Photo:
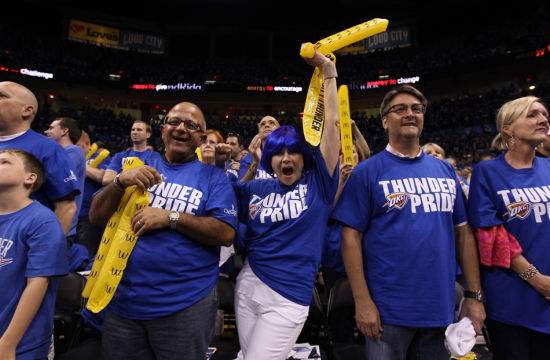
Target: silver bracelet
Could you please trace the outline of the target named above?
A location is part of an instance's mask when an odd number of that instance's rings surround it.
[[[527,281],[534,277],[539,272],[536,267],[532,264],[530,264],[525,270],[518,274],[521,279]]]

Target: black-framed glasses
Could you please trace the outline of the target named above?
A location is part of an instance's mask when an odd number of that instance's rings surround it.
[[[164,124],[171,126],[176,128],[183,124],[185,128],[189,131],[194,132],[201,130],[201,126],[193,121],[188,119],[182,119],[175,117],[171,118],[165,118],[164,120]]]
[[[400,103],[401,104],[396,104],[392,106],[385,112],[383,116],[385,116],[389,113],[393,112],[397,114],[398,115],[404,115],[410,107],[412,113],[416,115],[424,114],[426,108],[423,104],[419,103],[410,104]]]

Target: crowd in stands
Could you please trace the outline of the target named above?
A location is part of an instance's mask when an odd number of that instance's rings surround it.
[[[423,142],[434,142],[441,145],[446,151],[448,155],[456,159],[460,168],[478,161],[481,153],[490,149],[491,141],[495,134],[494,117],[496,111],[501,104],[509,99],[530,94],[543,97],[550,89],[549,83],[542,83],[533,91],[520,88],[518,84],[510,83],[509,85],[482,92],[463,93],[441,98],[430,103],[426,115],[426,123],[422,138]],[[77,109],[66,106],[56,112],[49,107],[43,108],[32,127],[38,131],[43,131],[55,116],[60,115],[70,116],[78,119],[94,140],[104,142],[111,151],[120,151],[131,146],[126,133],[134,120],[131,115],[122,113],[116,114],[111,109],[86,106]],[[205,115],[211,128],[222,130],[223,135],[230,132],[239,134],[245,146],[249,144],[256,133],[256,124],[264,114],[246,109],[237,109],[228,120],[223,112],[209,111],[205,109]],[[374,153],[382,150],[386,142],[385,134],[380,124],[380,116],[369,116],[366,111],[356,111],[352,110],[352,117],[367,140],[371,149]],[[288,124],[296,126],[300,124],[300,115],[296,112],[279,112],[272,115],[278,119],[281,124]],[[161,113],[151,121],[153,133],[150,143],[158,149],[162,144],[158,128],[164,115]],[[113,127],[113,123],[119,124]]]
[[[161,83],[196,82],[201,84],[208,80],[226,84],[252,84],[256,85],[291,84],[306,84],[309,80],[305,67],[293,53],[283,57],[277,56],[270,60],[233,57],[225,54],[212,58],[203,58],[196,56],[147,55],[142,53],[92,46],[59,38],[41,38],[37,42],[37,35],[5,25],[1,29],[3,35],[0,41],[0,65],[31,68],[54,73],[57,79],[90,84],[100,84],[109,82],[109,74],[121,75],[120,82],[124,84],[139,83]],[[529,19],[526,23],[519,22],[506,26],[490,27],[483,31],[450,36],[435,43],[426,36],[426,40],[420,38],[411,46],[388,53],[383,51],[353,56],[339,56],[340,72],[339,76],[342,83],[358,85],[376,79],[381,75],[400,76],[414,76],[439,75],[443,72],[457,72],[468,66],[475,69],[502,64],[513,64],[520,55],[548,45],[548,39],[544,34],[549,34],[548,23],[542,18]]]

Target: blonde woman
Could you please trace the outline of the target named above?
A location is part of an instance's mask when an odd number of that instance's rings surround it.
[[[469,208],[470,222],[476,230],[482,265],[482,278],[487,300],[487,324],[496,359],[548,359],[550,352],[550,255],[550,160],[535,157],[535,149],[545,138],[549,128],[547,109],[540,99],[530,96],[516,99],[506,103],[498,111],[496,123],[499,134],[495,142],[506,151],[497,158],[481,162],[474,168],[470,190]]]

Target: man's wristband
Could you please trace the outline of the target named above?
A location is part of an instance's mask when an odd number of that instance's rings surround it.
[[[114,177],[113,182],[120,190],[124,191],[125,189],[125,188],[120,182],[119,178],[120,174],[118,174]]]

